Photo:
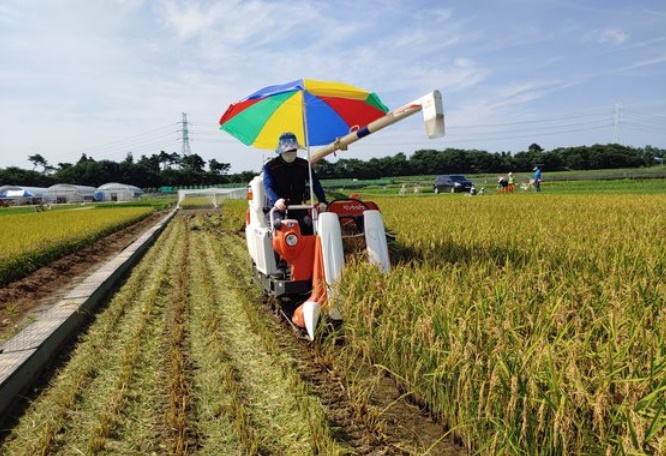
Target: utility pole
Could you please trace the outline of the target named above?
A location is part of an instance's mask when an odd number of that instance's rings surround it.
[[[189,141],[189,134],[188,127],[187,114],[183,112],[182,115],[182,153],[183,157],[190,156],[191,152]]]
[[[616,103],[614,111],[614,126],[613,143],[618,144],[622,144],[622,131],[621,124],[623,120],[623,116],[622,105],[621,103]]]

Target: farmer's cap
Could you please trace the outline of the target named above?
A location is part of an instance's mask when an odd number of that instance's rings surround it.
[[[290,132],[286,132],[281,134],[279,138],[278,144],[276,149],[276,153],[281,154],[285,152],[295,151],[303,148],[298,142],[296,135]]]

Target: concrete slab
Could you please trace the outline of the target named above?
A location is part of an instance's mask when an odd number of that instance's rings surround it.
[[[85,299],[92,295],[99,286],[104,281],[96,281],[94,282],[84,282],[80,284],[73,289],[64,296],[64,299],[69,300]]]
[[[35,353],[35,350],[27,350],[25,351],[7,353],[0,353],[0,382],[3,382],[7,379],[19,369],[21,365]]]
[[[59,319],[39,319],[21,331],[14,337],[5,343],[2,348],[3,353],[8,353],[38,348],[45,340],[65,322],[68,317]]]

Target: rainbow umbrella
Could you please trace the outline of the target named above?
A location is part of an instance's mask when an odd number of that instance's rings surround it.
[[[300,143],[308,147],[328,144],[356,129],[361,128],[386,114],[389,110],[374,93],[343,83],[302,79],[282,84],[263,88],[236,103],[232,103],[220,119],[220,128],[240,140],[243,144],[262,149],[275,149],[280,134],[287,131],[294,132]]]

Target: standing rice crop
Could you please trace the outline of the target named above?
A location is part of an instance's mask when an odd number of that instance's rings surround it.
[[[151,214],[153,209],[146,207],[133,207],[129,208],[110,208],[28,213],[9,215],[2,218],[2,237],[0,237],[0,287],[33,271],[40,266],[61,256],[75,251],[90,243],[123,227],[131,224]]]
[[[378,200],[388,227],[397,235],[396,268],[386,276],[360,264],[345,270],[343,285],[346,340],[369,358],[396,374],[403,386],[460,435],[472,454],[666,454],[666,313],[665,306],[666,238],[662,233],[666,222],[666,197],[651,195],[528,195],[511,198],[420,198],[407,205]]]

